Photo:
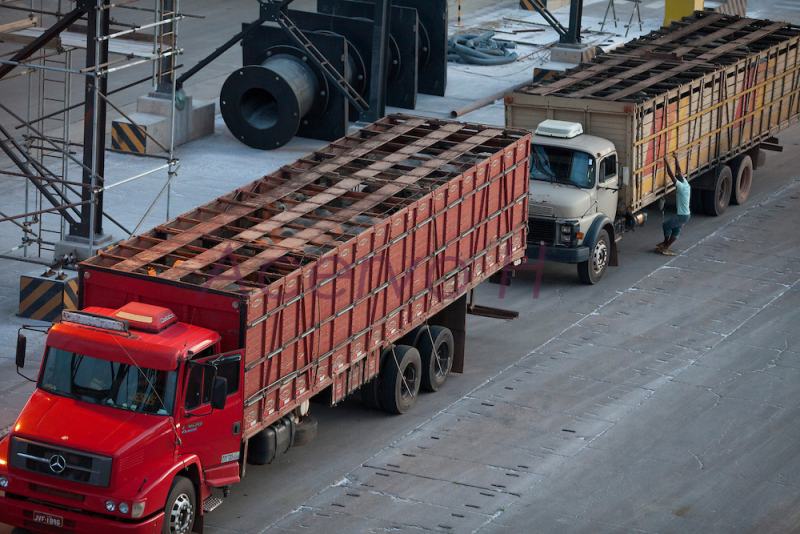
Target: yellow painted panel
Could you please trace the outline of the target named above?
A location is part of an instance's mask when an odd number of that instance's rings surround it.
[[[668,26],[672,23],[690,15],[695,11],[704,9],[704,0],[665,0],[665,12],[663,26]]]

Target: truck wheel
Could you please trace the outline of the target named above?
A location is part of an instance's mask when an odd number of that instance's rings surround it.
[[[195,520],[196,495],[194,486],[190,480],[181,476],[177,476],[174,481],[166,502],[164,519],[162,529],[162,534],[187,534],[192,532]]]
[[[724,213],[730,203],[733,179],[731,168],[725,164],[720,170],[715,180],[714,188],[711,190],[706,190],[702,191],[702,201],[704,213],[711,216],[718,216]]]
[[[367,407],[372,409],[381,410],[379,389],[380,381],[378,376],[372,379],[361,387],[361,402]]]
[[[745,155],[740,158],[735,166],[735,178],[733,182],[733,188],[731,198],[731,204],[740,205],[745,203],[749,196],[752,184],[753,172],[753,161],[749,155]]]
[[[750,155],[754,170],[758,170],[766,164],[766,151],[759,148],[755,148],[750,151],[749,155]]]
[[[417,345],[421,358],[422,371],[421,382],[421,389],[430,392],[436,392],[444,383],[452,367],[454,350],[454,338],[452,332],[447,328],[440,326],[430,326],[428,330],[420,339]]]
[[[417,346],[419,341],[423,336],[427,336],[428,325],[422,325],[413,329],[397,341],[397,345]],[[391,357],[391,349],[389,349],[384,351],[382,358],[383,360],[387,355]]]
[[[591,251],[589,260],[577,264],[578,275],[581,282],[585,284],[591,285],[595,284],[601,280],[608,266],[611,253],[611,241],[607,230],[603,229],[599,233],[597,241]]]
[[[403,414],[413,407],[417,399],[421,381],[422,369],[421,357],[417,349],[413,347],[398,344],[394,349],[394,354],[390,353],[387,358],[382,372],[379,394],[381,405],[386,412],[394,414]]]

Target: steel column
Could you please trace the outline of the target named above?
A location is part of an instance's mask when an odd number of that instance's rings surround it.
[[[169,96],[172,92],[173,79],[174,75],[175,53],[168,56],[163,56],[157,64],[157,81],[156,92]],[[158,38],[158,54],[163,53],[163,47],[165,43],[165,37],[169,36],[170,49],[174,50],[175,46],[174,31],[177,23],[174,20],[166,24],[159,25],[156,31]],[[174,0],[161,0],[160,5],[160,11],[157,15],[164,19],[164,13],[169,13],[168,18],[173,19],[175,18]]]
[[[386,85],[388,62],[387,63],[391,6],[391,0],[375,0],[374,11],[374,26],[373,33],[371,71],[369,93],[369,108],[361,113],[361,120],[368,122],[374,122],[385,115],[386,95]]]
[[[103,192],[94,190],[103,186],[106,124],[106,112],[107,74],[99,74],[99,65],[108,63],[108,40],[99,38],[109,34],[109,0],[97,0],[88,12],[86,59],[86,68],[96,74],[86,78],[85,91],[85,102],[83,152],[83,188],[81,192],[81,221],[76,225],[70,225],[70,235],[88,239],[91,243],[95,235],[102,233]]]
[[[580,36],[582,16],[583,0],[571,0],[570,6],[569,23],[566,34],[560,36],[560,42],[566,44],[579,44],[581,41],[581,34]]]

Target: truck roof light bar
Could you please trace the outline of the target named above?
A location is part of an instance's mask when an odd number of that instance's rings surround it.
[[[125,333],[128,333],[129,329],[128,322],[126,321],[105,316],[84,312],[65,310],[62,313],[62,321],[108,330]]]

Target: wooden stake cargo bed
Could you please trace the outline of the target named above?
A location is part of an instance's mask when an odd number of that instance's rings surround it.
[[[691,181],[747,153],[799,119],[800,111],[800,27],[787,23],[736,17],[709,12],[697,12],[693,15],[597,57],[593,62],[520,89],[506,98],[506,125],[534,130],[541,121],[549,118],[583,123],[585,133],[605,138],[615,143],[623,172],[618,213],[623,214],[640,210],[673,190],[662,163],[663,157],[675,153]]]
[[[529,135],[521,131],[396,115],[377,122],[263,178],[103,252],[81,264],[82,305],[116,306],[137,300],[171,307],[181,320],[214,329],[223,335],[223,351],[242,349],[244,365],[245,435],[251,435],[324,388],[331,386],[335,403],[377,374],[381,350],[458,299],[490,275],[524,256],[527,218]]]

